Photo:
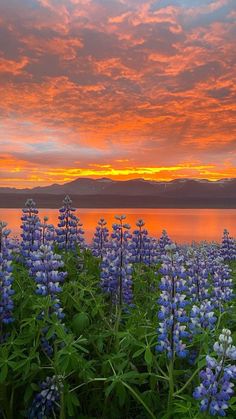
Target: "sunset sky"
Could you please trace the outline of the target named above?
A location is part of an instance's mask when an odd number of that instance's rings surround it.
[[[108,177],[116,179],[144,178],[166,180],[183,177],[207,178],[213,180],[226,177],[236,177],[236,0],[0,0],[0,186],[29,187],[54,183],[63,183],[79,177]]]

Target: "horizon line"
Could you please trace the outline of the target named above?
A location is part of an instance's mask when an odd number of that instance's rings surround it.
[[[222,181],[232,180],[236,179],[236,177],[228,177],[217,179],[202,178],[194,177],[180,177],[167,180],[152,179],[148,178],[141,177],[125,179],[113,179],[105,176],[103,177],[94,177],[80,176],[82,177],[77,177],[76,179],[65,181],[62,184],[61,182],[42,185],[29,187],[4,186],[0,185],[0,189],[5,189],[28,190],[32,190],[38,188],[38,189],[53,186],[55,185],[62,186],[76,181],[82,179],[92,180],[96,181],[103,180],[108,180],[112,182],[125,182],[141,180],[142,181],[156,183],[170,183],[176,181],[182,181],[186,180],[187,181],[191,180],[198,181],[206,181],[212,183],[216,183]]]

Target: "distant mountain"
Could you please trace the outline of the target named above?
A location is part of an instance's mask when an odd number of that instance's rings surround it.
[[[112,180],[108,178],[95,179],[85,178],[80,178],[62,185],[54,184],[49,186],[32,188],[33,189],[0,188],[0,207],[15,206],[19,206],[19,195],[25,198],[33,196],[47,207],[49,200],[53,206],[53,202],[58,202],[66,194],[71,195],[80,202],[91,202],[91,205],[106,206],[110,207],[111,202],[117,205],[116,202],[122,199],[122,206],[126,207],[126,204],[142,207],[148,206],[157,207],[165,205],[172,207],[191,207],[195,206],[206,207],[236,207],[236,178],[223,179],[213,182],[206,179],[176,179],[168,182],[139,179],[135,179],[123,181]]]

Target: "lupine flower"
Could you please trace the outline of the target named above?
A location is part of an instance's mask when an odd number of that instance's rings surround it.
[[[109,231],[107,227],[106,228],[107,222],[102,218],[98,221],[98,225],[95,232],[92,245],[92,252],[94,256],[102,258],[104,253],[105,252],[108,245],[109,239]]]
[[[42,245],[38,251],[31,254],[31,271],[34,278],[37,284],[36,294],[43,296],[50,296],[52,303],[48,315],[56,314],[56,315],[60,320],[64,318],[64,313],[57,295],[62,291],[61,286],[66,276],[66,272],[60,271],[64,264],[61,259],[60,255],[55,254],[50,246]],[[53,352],[53,347],[51,343],[54,339],[54,335],[50,339],[50,341],[45,337],[49,328],[45,327],[42,331],[41,345],[44,352],[50,357]],[[45,315],[43,312],[41,316]]]
[[[220,333],[219,339],[214,345],[213,349],[218,355],[219,356],[223,356],[232,360],[236,360],[236,346],[232,345],[233,340],[232,339],[231,335],[231,331],[227,329],[223,329],[221,335]]]
[[[55,254],[50,246],[42,245],[37,252],[32,253],[31,258],[32,265],[31,270],[37,284],[37,288],[36,293],[43,296],[51,296],[53,302],[57,296],[61,291],[61,284],[63,283],[66,276],[66,272],[60,271],[64,264],[61,259],[60,255]],[[59,318],[61,318],[61,312],[56,310]]]
[[[157,263],[160,257],[158,242],[154,238],[149,237],[148,232],[144,227],[145,223],[141,218],[136,222],[137,229],[133,231],[131,244],[132,256],[132,261],[135,263],[143,263],[149,266],[153,265]]]
[[[208,244],[210,243],[205,244],[205,257],[208,261],[209,267],[210,270],[211,268],[211,272],[214,272],[215,266],[215,262],[217,259],[218,261],[220,257],[222,262],[223,260],[221,253],[221,246],[217,243],[212,242],[212,243]]]
[[[49,219],[46,215],[43,219],[43,221],[41,224],[41,244],[49,245],[53,245],[53,244],[55,237],[55,229],[53,225],[52,224],[48,224],[48,219]]]
[[[189,289],[188,290],[188,295],[191,302],[196,303],[200,303],[205,300],[209,299],[211,294],[210,291],[210,270],[208,260],[205,256],[202,249],[191,249],[187,251],[186,260],[186,274],[188,278]]]
[[[165,254],[165,248],[167,245],[171,245],[172,243],[172,242],[167,233],[165,229],[164,231],[163,229],[161,237],[159,239],[159,246],[161,254]]]
[[[234,260],[236,259],[236,244],[235,240],[232,237],[231,238],[227,229],[225,229],[223,233],[223,235],[221,247],[221,254],[225,261],[229,261]]]
[[[192,332],[195,333],[201,333],[201,329],[207,329],[205,328],[213,329],[217,320],[217,318],[214,311],[214,307],[211,301],[205,301],[202,302],[198,305],[193,305],[190,312],[190,318],[191,322],[189,323],[189,327]]]
[[[132,255],[130,249],[130,240],[132,236],[129,232],[130,226],[122,222],[127,217],[124,215],[114,217],[120,222],[113,225],[113,229],[109,246],[106,253],[103,258],[101,265],[101,285],[104,291],[105,292],[111,295],[113,302],[121,306],[123,303],[127,304],[131,304],[133,296],[132,291],[132,264],[130,263]]]
[[[143,263],[143,262],[145,258],[145,254],[144,245],[146,240],[147,242],[148,238],[148,231],[144,228],[145,224],[145,222],[141,219],[139,219],[136,223],[137,229],[133,231],[132,239],[133,261],[134,262],[139,263]]]
[[[21,259],[21,245],[20,240],[18,236],[12,236],[10,240],[10,246],[12,250],[12,252],[14,256],[14,260],[16,261],[20,261]]]
[[[57,239],[58,245],[60,249],[66,249],[64,250],[74,249],[78,245],[79,247],[83,247],[84,240],[83,236],[84,232],[82,228],[82,223],[81,225],[79,218],[73,213],[77,210],[72,207],[72,201],[69,196],[66,196],[63,201],[63,206],[59,209],[60,215],[58,216],[59,220],[57,232]]]
[[[80,219],[80,218],[76,216],[76,229],[75,227],[76,233],[76,245],[81,249],[83,249],[85,245],[84,233],[83,224]]]
[[[222,258],[215,258],[214,269],[212,273],[212,301],[215,306],[216,307],[222,310],[224,309],[224,304],[232,300],[234,296],[233,289],[233,281],[231,275],[231,271],[228,265],[224,264]]]
[[[144,247],[145,254],[144,263],[149,266],[155,265],[161,261],[161,255],[158,240],[152,237],[148,237],[148,240],[145,242]]]
[[[218,356],[218,360],[208,355],[206,358],[206,368],[200,372],[200,376],[201,384],[194,389],[193,396],[194,398],[201,401],[200,406],[200,410],[203,412],[207,412],[213,416],[226,416],[226,411],[228,408],[230,399],[234,392],[233,390],[234,386],[232,380],[236,379],[236,366],[229,363],[230,360],[236,360],[236,347],[232,345],[232,339],[230,330],[226,329],[223,329],[218,341],[214,345],[214,350]]]
[[[191,251],[191,255],[188,257],[187,268],[190,283],[189,296],[194,303],[195,301],[211,300],[213,306],[222,309],[222,304],[233,299],[233,287],[231,275],[231,271],[228,265],[224,263],[224,259],[221,255],[220,247],[214,243],[208,244],[204,244],[196,250]]]
[[[21,233],[22,240],[21,244],[22,252],[23,257],[27,260],[30,256],[30,252],[38,250],[41,244],[41,233],[40,229],[41,225],[38,215],[38,211],[35,203],[32,199],[28,199],[25,204],[25,208],[22,209],[22,218],[21,216],[22,224],[21,226],[22,230],[22,235]]]
[[[36,395],[29,410],[28,415],[28,419],[42,419],[54,417],[57,417],[57,415],[60,410],[60,389],[61,391],[60,377],[52,376],[54,377],[48,377],[42,382],[40,384],[41,391]]]
[[[7,223],[0,221],[0,328],[2,328],[2,325],[11,323],[14,320],[12,311],[14,307],[12,299],[12,295],[14,294],[12,287],[13,278],[12,273],[13,269],[12,264],[12,260],[13,258],[12,253],[11,244],[8,238],[10,231],[7,227]]]
[[[176,246],[173,244],[166,247],[166,255],[163,255],[163,262],[160,271],[162,275],[161,281],[159,286],[161,293],[158,302],[160,306],[158,314],[159,323],[158,332],[158,343],[155,349],[160,352],[167,352],[168,357],[174,360],[175,354],[181,358],[186,357],[188,353],[185,342],[184,344],[182,339],[189,338],[189,333],[187,330],[187,325],[189,320],[185,308],[188,303],[186,299],[186,293],[187,289],[185,269],[183,263],[183,258],[178,253],[174,253]]]
[[[215,307],[211,299],[211,290],[212,286],[210,278],[210,269],[208,261],[205,255],[204,249],[197,247],[199,248],[189,248],[186,253],[186,274],[188,281],[188,288],[187,295],[190,301],[193,305],[190,311],[190,320],[189,327],[192,333],[201,333],[201,329],[207,329],[205,328],[213,329],[217,319],[215,312]]]

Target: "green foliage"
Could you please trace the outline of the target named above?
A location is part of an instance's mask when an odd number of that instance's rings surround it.
[[[156,354],[155,349],[157,337],[157,318],[158,276],[154,274],[158,267],[152,269],[140,265],[135,268],[134,279],[134,299],[135,307],[128,312],[121,312],[103,297],[99,283],[99,261],[87,251],[83,254],[68,253],[64,255],[65,269],[68,275],[60,296],[65,315],[62,323],[55,317],[47,315],[51,303],[50,298],[35,295],[35,283],[21,264],[14,264],[14,286],[15,322],[7,327],[9,334],[5,342],[0,345],[0,418],[9,419],[27,417],[27,410],[34,396],[39,390],[39,383],[47,377],[55,375],[61,379],[63,384],[61,397],[60,418],[84,419],[101,418],[107,419],[130,418],[142,419],[147,418],[178,419],[203,417],[199,412],[198,405],[192,397],[193,388],[198,384],[198,370],[205,365],[205,356],[214,341],[214,335],[204,333],[196,337],[190,345],[199,349],[199,355],[194,365],[190,365],[187,360],[177,361],[174,372],[174,403],[168,407],[169,378],[165,355]],[[40,341],[42,330],[47,326],[47,338],[54,337],[54,353],[50,359],[42,350]],[[228,325],[236,333],[236,310],[235,305],[229,314],[222,315],[219,320],[218,328]],[[232,398],[229,417],[233,418],[236,410],[236,399]],[[236,265],[232,265],[233,273],[236,278]]]

